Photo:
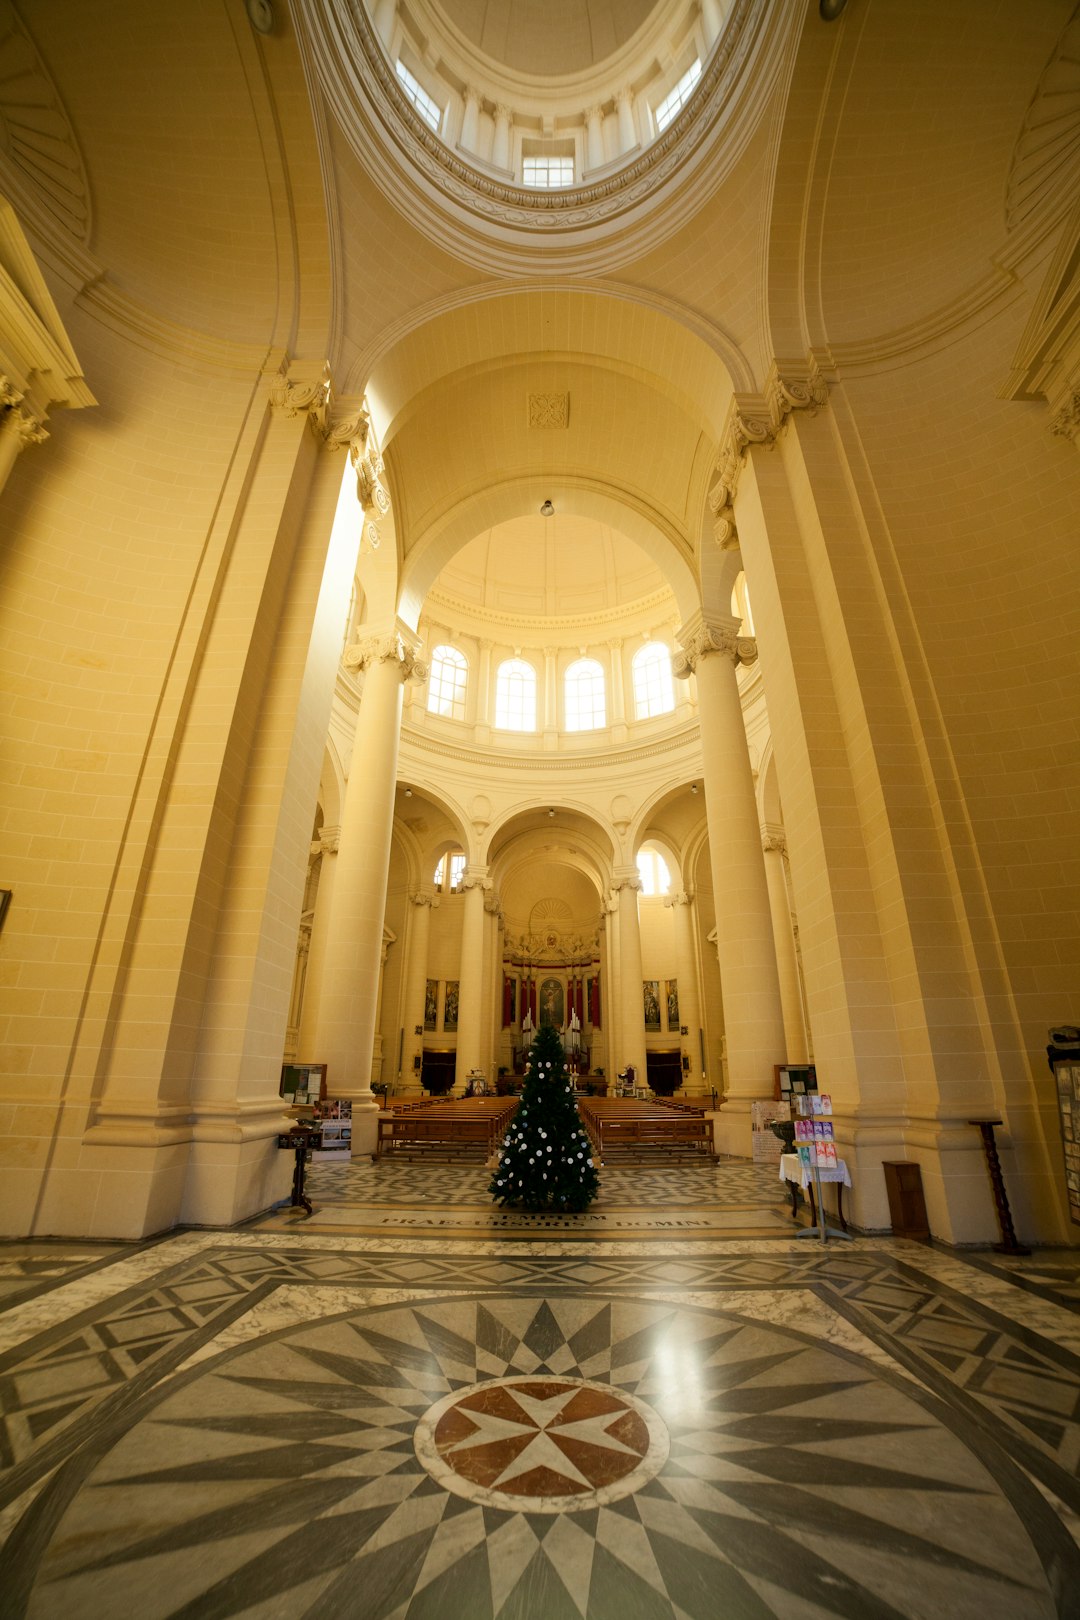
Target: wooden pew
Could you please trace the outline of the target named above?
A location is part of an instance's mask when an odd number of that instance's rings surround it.
[[[645,1153],[652,1162],[661,1158],[664,1152],[681,1157],[688,1152],[715,1160],[711,1123],[700,1109],[616,1099],[579,1099],[579,1112],[598,1156],[604,1161],[611,1155]]]
[[[500,1143],[517,1108],[517,1098],[486,1097],[448,1101],[440,1099],[421,1109],[404,1109],[380,1118],[378,1126],[377,1156],[400,1153],[404,1156],[412,1150],[452,1157],[480,1149],[485,1158],[491,1157]]]

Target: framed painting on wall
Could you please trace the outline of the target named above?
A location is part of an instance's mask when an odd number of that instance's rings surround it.
[[[447,980],[446,985],[443,1020],[443,1026],[444,1032],[456,1031],[458,1026],[459,981],[451,981]]]
[[[437,1026],[438,979],[427,979],[425,995],[424,1031],[435,1031]]]
[[[561,982],[553,978],[543,979],[540,987],[539,1010],[539,1025],[560,1028],[564,1025],[564,990]]]
[[[648,980],[643,982],[644,1025],[647,1031],[660,1032],[661,1026],[659,991],[659,980]]]
[[[668,1031],[672,1033],[680,1032],[680,1024],[678,982],[675,978],[666,981],[667,1021]]]

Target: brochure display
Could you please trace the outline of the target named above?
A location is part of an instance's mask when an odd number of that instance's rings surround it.
[[[812,1173],[817,1213],[817,1224],[799,1232],[798,1238],[819,1238],[823,1244],[831,1237],[846,1241],[853,1241],[850,1232],[827,1227],[821,1189],[822,1173],[835,1177],[838,1167],[832,1119],[831,1095],[814,1092],[792,1098],[795,1111],[795,1145],[800,1164]]]

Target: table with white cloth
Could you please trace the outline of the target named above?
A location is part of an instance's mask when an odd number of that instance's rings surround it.
[[[811,1225],[817,1225],[817,1217],[814,1187],[814,1169],[802,1163],[797,1153],[781,1155],[779,1177],[790,1186],[792,1202],[792,1218],[797,1218],[797,1191],[800,1187],[806,1192],[810,1202]],[[817,1175],[821,1183],[835,1183],[837,1187],[837,1212],[841,1228],[846,1233],[847,1227],[843,1212],[843,1188],[853,1185],[845,1161],[838,1159],[835,1169],[818,1169]]]

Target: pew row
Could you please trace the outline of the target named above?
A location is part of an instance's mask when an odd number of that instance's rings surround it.
[[[377,1157],[397,1154],[404,1157],[416,1152],[443,1157],[490,1157],[496,1151],[517,1108],[517,1099],[497,1098],[477,1098],[434,1102],[429,1106],[383,1113],[378,1121]]]

